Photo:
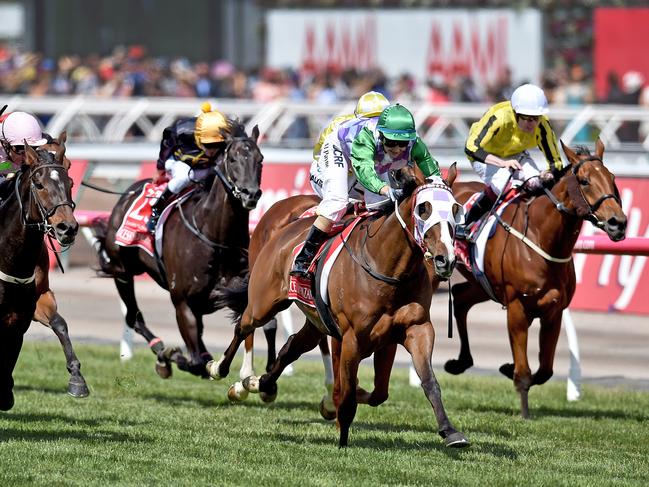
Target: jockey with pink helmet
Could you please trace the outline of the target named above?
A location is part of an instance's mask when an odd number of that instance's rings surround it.
[[[6,177],[22,164],[25,144],[34,147],[42,146],[48,143],[48,136],[42,132],[41,126],[37,118],[29,113],[17,111],[4,115],[0,118],[0,188],[6,185],[10,178]]]

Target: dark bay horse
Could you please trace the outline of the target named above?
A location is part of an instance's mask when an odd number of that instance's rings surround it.
[[[435,412],[439,431],[448,446],[467,446],[469,441],[450,422],[442,404],[440,388],[431,366],[434,332],[429,313],[432,294],[431,277],[424,261],[432,261],[436,275],[446,278],[452,273],[455,261],[452,239],[457,207],[449,188],[440,180],[427,184],[419,170],[407,167],[399,171],[394,178],[403,184],[405,199],[391,211],[362,221],[345,240],[344,247],[333,265],[327,286],[330,309],[342,333],[340,360],[334,364],[335,388],[338,392],[337,419],[340,431],[339,446],[348,445],[349,429],[357,410],[357,372],[360,361],[375,352],[379,352],[400,343],[411,353],[414,365],[422,381],[422,387]],[[233,309],[246,302],[246,308],[237,321],[232,342],[219,362],[207,365],[213,378],[227,377],[232,358],[244,338],[278,312],[290,305],[288,298],[288,272],[292,263],[292,249],[303,240],[312,222],[312,218],[290,223],[263,247],[247,281],[238,289],[223,290],[223,300]],[[285,366],[316,346],[327,331],[314,309],[298,304],[307,319],[304,327],[287,341],[271,371],[260,378],[252,377],[243,382],[251,392],[259,391],[274,399],[277,393],[277,379]]]
[[[170,214],[164,225],[162,249],[163,273],[155,258],[138,248],[118,246],[115,242],[115,235],[123,220],[125,213],[147,180],[134,183],[129,189],[137,194],[122,196],[113,210],[106,227],[99,222],[95,229],[95,235],[99,242],[99,252],[104,248],[111,261],[102,263],[102,270],[113,276],[119,295],[126,309],[125,323],[146,339],[150,348],[157,357],[156,370],[164,379],[171,375],[171,362],[176,363],[179,369],[206,378],[205,364],[212,358],[203,342],[203,316],[220,309],[215,300],[214,289],[228,286],[232,279],[248,271],[249,211],[254,209],[261,195],[260,183],[263,157],[257,145],[259,131],[255,126],[249,138],[240,122],[229,120],[230,135],[225,152],[217,160],[215,173],[204,189],[196,191]],[[169,290],[172,302],[176,310],[176,320],[190,357],[185,357],[177,348],[165,347],[162,341],[149,330],[138,307],[134,291],[134,276],[147,272],[162,288]],[[252,369],[252,358],[244,360],[244,367],[249,363],[245,373]]]
[[[598,139],[594,156],[585,147],[574,151],[561,143],[569,164],[556,176],[558,180],[552,189],[530,201],[515,201],[506,208],[502,215],[502,221],[487,244],[484,261],[484,269],[496,298],[507,310],[507,327],[514,362],[502,365],[499,371],[512,380],[520,396],[522,417],[529,418],[528,393],[531,386],[545,383],[553,374],[553,363],[560,330],[563,310],[567,308],[574,294],[576,283],[572,252],[584,220],[588,220],[606,232],[612,241],[624,240],[627,220],[622,208],[614,177],[603,163],[604,144]],[[467,313],[476,304],[490,299],[470,271],[461,265],[460,270],[468,280],[451,287],[455,304],[454,311],[461,343],[459,357],[446,363],[445,368],[449,373],[460,374],[473,365],[467,331]],[[528,329],[535,318],[540,318],[539,353],[539,369],[532,375],[527,355]],[[453,187],[459,201],[463,202],[483,186],[478,183],[458,184]]]
[[[2,232],[0,236],[0,334],[0,410],[10,410],[14,403],[12,374],[22,346],[24,334],[27,330],[35,313],[38,296],[36,281],[36,268],[45,246],[44,236],[49,235],[65,246],[72,245],[79,227],[73,215],[74,204],[71,197],[72,181],[68,175],[69,162],[65,157],[65,148],[62,140],[56,154],[41,149],[35,150],[25,145],[25,160],[15,177],[14,190],[0,205],[0,218],[2,222]]]

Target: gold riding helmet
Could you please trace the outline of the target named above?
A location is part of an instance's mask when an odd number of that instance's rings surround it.
[[[228,129],[228,122],[226,117],[218,110],[212,110],[211,106],[209,102],[205,102],[201,106],[202,113],[198,117],[196,121],[194,134],[195,142],[199,148],[204,149],[204,144],[209,144],[222,142],[226,139],[225,135]]]

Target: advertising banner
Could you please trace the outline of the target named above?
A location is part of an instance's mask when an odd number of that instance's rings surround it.
[[[538,81],[542,68],[541,15],[537,10],[479,9],[474,10],[443,9],[439,10],[382,10],[378,11],[356,10],[277,10],[269,12],[267,19],[266,63],[275,68],[290,67],[311,73],[326,68],[341,70],[352,68],[360,70],[379,68],[392,77],[408,73],[421,80],[437,76],[449,80],[461,75],[469,76],[480,86],[494,82],[506,68],[511,68],[515,81]]]

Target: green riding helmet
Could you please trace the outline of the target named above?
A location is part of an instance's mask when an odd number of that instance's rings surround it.
[[[402,141],[409,141],[417,138],[414,117],[408,109],[398,103],[387,107],[382,111],[377,124],[377,129],[386,139]]]

